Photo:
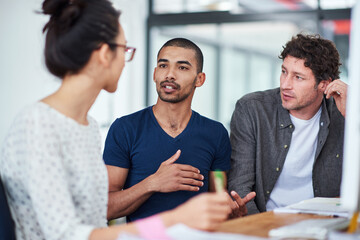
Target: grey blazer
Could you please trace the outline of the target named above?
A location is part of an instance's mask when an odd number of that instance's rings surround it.
[[[242,197],[253,190],[257,193],[256,198],[247,204],[248,212],[250,214],[266,211],[266,203],[275,184],[281,172],[291,142],[291,138],[294,127],[290,119],[288,111],[282,107],[279,87],[271,90],[260,92],[251,93],[241,98],[237,103],[231,121],[231,129],[230,138],[232,147],[231,168],[228,174],[228,187],[229,191],[234,190]],[[313,188],[315,197],[336,197],[340,195],[340,186],[342,170],[344,131],[344,118],[338,110],[334,101],[332,98],[328,99],[323,99],[322,106],[322,111],[320,119],[320,128],[318,136],[318,141],[313,168]]]

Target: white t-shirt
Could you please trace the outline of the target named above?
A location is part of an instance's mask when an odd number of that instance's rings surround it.
[[[294,126],[294,131],[292,135],[290,147],[288,151],[282,171],[270,195],[270,197],[266,205],[268,211],[272,210],[279,207],[283,207],[303,200],[312,198],[314,197],[312,181],[312,172],[315,156],[318,139],[319,125],[322,107],[310,120],[302,120],[290,115],[291,120]]]
[[[66,240],[70,239],[77,240],[88,239],[90,232],[96,227],[106,227],[107,204],[108,198],[108,180],[106,168],[102,159],[101,144],[101,138],[96,121],[88,116],[89,125],[84,126],[69,118],[42,102],[37,102],[19,115],[16,119],[3,145],[0,157],[0,172],[6,189],[10,207],[16,226],[17,239],[44,239],[48,240],[57,239]]]

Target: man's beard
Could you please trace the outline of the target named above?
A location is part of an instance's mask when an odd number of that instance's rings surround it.
[[[196,78],[195,78],[193,82],[192,89],[191,87],[190,91],[182,95],[171,96],[171,98],[167,98],[166,96],[167,94],[162,95],[160,91],[157,91],[160,99],[165,102],[172,103],[178,103],[183,101],[188,98],[191,94],[193,89],[195,88]],[[166,80],[160,83],[160,89],[164,83],[171,83],[175,85],[177,90],[180,90],[181,88],[181,86],[175,82],[174,81],[170,81]]]

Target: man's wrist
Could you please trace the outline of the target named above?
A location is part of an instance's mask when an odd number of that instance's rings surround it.
[[[154,182],[154,174],[151,175],[144,180],[146,191],[150,193],[159,192],[158,186],[157,185],[155,180]]]

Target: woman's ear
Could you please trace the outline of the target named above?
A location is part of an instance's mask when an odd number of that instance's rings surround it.
[[[99,63],[105,67],[106,68],[110,66],[111,65],[111,61],[113,58],[113,53],[110,48],[108,44],[102,44],[99,50],[98,51],[98,59]]]

